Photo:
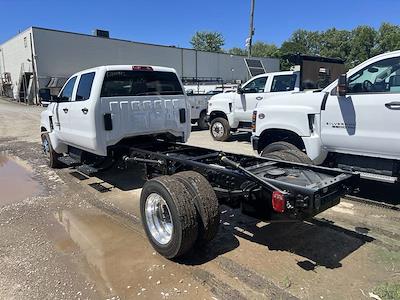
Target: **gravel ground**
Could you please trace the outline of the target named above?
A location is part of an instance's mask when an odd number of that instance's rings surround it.
[[[205,248],[196,250],[184,259],[172,263],[155,253],[144,236],[138,212],[138,198],[143,180],[141,168],[123,172],[114,170],[90,179],[69,169],[49,170],[41,153],[39,141],[39,115],[42,108],[25,106],[0,100],[0,189],[6,188],[1,176],[1,170],[11,170],[20,176],[29,176],[35,184],[28,186],[20,183],[15,187],[21,193],[21,197],[0,196],[0,299],[188,299],[370,299],[370,293],[378,293],[386,300],[396,293],[400,279],[400,235],[398,211],[379,208],[345,200],[339,205],[325,212],[310,222],[287,224],[267,224],[242,215],[237,211],[222,206],[221,225],[217,238]],[[193,131],[189,144],[232,152],[253,154],[246,135],[240,135],[227,143],[213,142],[207,131]]]

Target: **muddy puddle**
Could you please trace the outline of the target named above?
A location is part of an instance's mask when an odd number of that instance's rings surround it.
[[[95,209],[82,211],[74,210],[64,210],[55,214],[55,218],[61,226],[55,237],[55,246],[60,252],[81,253],[87,262],[87,266],[90,270],[83,273],[91,274],[89,280],[93,282],[97,291],[107,298],[136,299],[186,299],[190,298],[201,299],[211,299],[212,295],[201,283],[196,282],[185,267],[165,259],[154,252],[142,233],[126,227],[108,216]]]
[[[37,195],[41,192],[41,187],[39,183],[33,179],[33,175],[31,171],[28,166],[21,161],[15,158],[11,157],[5,155],[0,153],[0,207],[6,205],[21,201],[29,197]]]

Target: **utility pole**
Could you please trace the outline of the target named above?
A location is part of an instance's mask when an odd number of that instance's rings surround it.
[[[253,27],[254,21],[254,16],[255,0],[251,0],[250,20],[249,36],[246,42],[248,43],[246,43],[248,46],[248,57],[251,57],[252,44],[252,40],[254,33],[254,25]]]

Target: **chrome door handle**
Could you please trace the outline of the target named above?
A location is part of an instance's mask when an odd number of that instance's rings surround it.
[[[400,102],[389,102],[391,103],[386,103],[385,106],[386,107],[389,109],[396,110],[400,110]]]
[[[262,100],[264,98],[260,96],[258,96],[257,95],[256,100]]]
[[[63,109],[64,113],[68,113],[68,109],[66,108]]]
[[[82,111],[85,115],[86,114],[88,113],[88,109],[87,108],[83,108]]]

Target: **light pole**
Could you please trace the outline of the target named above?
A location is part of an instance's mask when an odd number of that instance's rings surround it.
[[[248,48],[248,57],[251,57],[252,44],[252,40],[254,33],[254,25],[253,27],[254,20],[254,16],[255,0],[251,0],[250,20],[249,36],[246,42],[247,42]]]

